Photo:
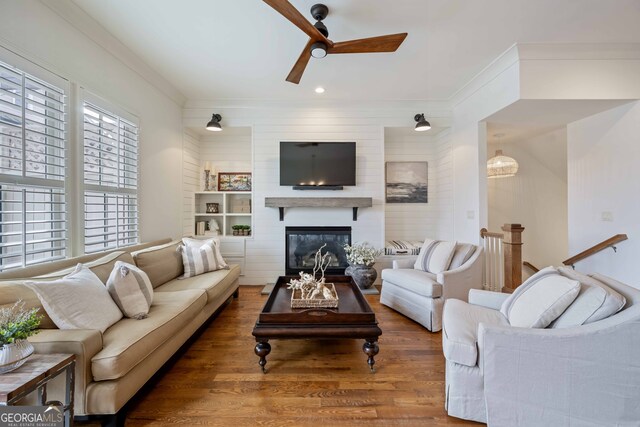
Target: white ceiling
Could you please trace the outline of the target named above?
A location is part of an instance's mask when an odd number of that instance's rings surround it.
[[[487,118],[487,143],[505,143],[516,142],[529,139],[566,126],[568,124],[581,119],[616,107],[629,102],[624,100],[519,100]]]
[[[173,84],[190,100],[249,99],[274,100],[303,100],[318,97],[312,89],[320,84],[326,88],[325,98],[359,100],[446,100],[498,56],[516,42],[620,43],[640,42],[640,1],[636,0],[359,0],[325,0],[331,11],[325,22],[332,40],[339,41],[407,31],[409,36],[395,54],[331,55],[323,59],[312,58],[300,85],[294,85],[284,80],[307,40],[307,36],[260,0],[72,0],[136,54]],[[292,0],[293,4],[310,20],[309,9],[318,0]]]

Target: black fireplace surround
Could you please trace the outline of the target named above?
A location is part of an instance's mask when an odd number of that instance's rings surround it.
[[[285,271],[287,275],[296,275],[301,271],[308,273],[313,272],[315,253],[326,243],[327,246],[323,249],[322,254],[331,253],[331,262],[329,266],[325,271],[325,275],[343,275],[348,263],[344,249],[344,245],[351,245],[351,227],[334,227],[300,226],[298,227],[286,227],[285,232],[285,242],[286,260]]]

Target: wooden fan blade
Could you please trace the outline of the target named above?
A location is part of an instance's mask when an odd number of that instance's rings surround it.
[[[302,76],[310,59],[311,55],[310,49],[312,44],[316,41],[310,39],[304,48],[289,74],[286,79],[286,81],[296,84],[300,82]]]
[[[309,36],[314,41],[321,41],[325,43],[329,46],[333,46],[333,42],[326,38],[313,24],[303,17],[303,16],[288,0],[262,0],[295,25]]]
[[[336,42],[328,48],[327,53],[332,54],[359,53],[392,52],[397,50],[407,36],[407,33],[400,33],[398,34],[389,35],[367,38],[340,42]]]

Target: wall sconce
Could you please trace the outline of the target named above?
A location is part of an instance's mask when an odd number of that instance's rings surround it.
[[[415,114],[414,119],[417,123],[415,127],[415,131],[426,131],[432,128],[431,127],[430,123],[425,119],[424,113],[420,114]]]
[[[219,114],[215,114],[215,112],[212,116],[211,120],[207,123],[206,128],[207,130],[212,131],[222,131],[222,128],[219,122],[222,118],[223,117]]]

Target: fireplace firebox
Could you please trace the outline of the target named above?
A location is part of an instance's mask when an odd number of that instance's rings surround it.
[[[296,275],[301,271],[308,273],[313,271],[315,254],[325,243],[326,245],[322,252],[324,254],[329,252],[331,261],[325,272],[328,275],[343,275],[345,270],[348,265],[346,254],[344,250],[344,245],[351,245],[351,227],[331,227],[301,226],[299,227],[286,227],[285,232],[285,242],[286,260],[285,271],[287,275]]]

